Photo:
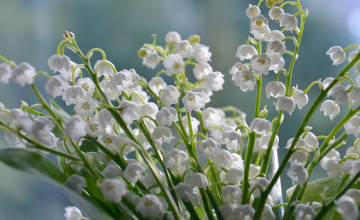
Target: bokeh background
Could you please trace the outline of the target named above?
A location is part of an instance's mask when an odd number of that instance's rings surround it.
[[[152,42],[151,34],[157,34],[159,43],[164,43],[165,34],[169,31],[178,31],[184,39],[193,34],[200,34],[202,43],[210,46],[210,50],[213,54],[211,64],[215,70],[224,73],[226,82],[224,89],[213,96],[212,106],[218,107],[233,105],[252,116],[254,107],[254,92],[242,93],[232,82],[228,72],[232,65],[238,61],[235,55],[237,47],[245,42],[249,34],[249,19],[244,15],[249,2],[254,4],[258,1],[230,0],[225,1],[209,0],[135,0],[131,1],[117,0],[58,0],[0,0],[0,54],[16,62],[27,61],[40,70],[49,71],[47,60],[56,50],[57,45],[62,39],[63,30],[74,31],[79,46],[85,51],[95,47],[102,48],[107,54],[108,59],[114,63],[119,70],[135,68],[138,73],[149,79],[155,72],[144,67],[136,52],[143,44]],[[337,45],[345,47],[353,43],[360,43],[360,1],[356,0],[303,0],[303,8],[308,8],[310,12],[306,25],[299,58],[295,67],[294,82],[303,90],[312,81],[336,75],[343,66],[334,67],[325,53],[331,46]],[[54,187],[45,181],[11,169],[0,163],[0,219],[12,220],[23,219],[63,219],[64,208],[71,203]],[[19,100],[25,100],[31,104],[37,101],[28,87],[21,88],[13,83],[6,85],[0,85],[0,101],[11,109],[20,106]],[[281,136],[279,154],[284,155],[286,141],[294,135],[296,129],[308,108],[296,110],[288,121],[283,124],[280,130]],[[318,135],[327,134],[332,123],[318,112],[310,123]],[[0,147],[7,147],[3,133],[0,133]],[[283,176],[282,180],[286,188],[291,185],[287,176]],[[269,111],[274,111],[273,100],[266,101]],[[310,93],[310,98],[317,94],[318,90],[314,88]],[[319,171],[313,177],[324,176],[323,172]],[[36,82],[41,87],[45,82],[41,79]],[[270,75],[266,80],[273,80],[275,75]]]

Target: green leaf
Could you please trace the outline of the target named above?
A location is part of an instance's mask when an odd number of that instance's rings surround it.
[[[62,183],[67,179],[66,177],[51,160],[37,153],[33,152],[23,149],[7,148],[9,149],[0,149],[0,161],[9,166],[15,169],[31,174],[45,178],[55,184],[64,195],[76,206],[81,209],[85,216],[91,219],[100,219],[109,220],[116,219],[116,217],[112,218],[107,213],[104,209],[104,207],[98,207],[86,200],[82,197],[71,190],[65,187]],[[90,179],[89,184],[90,192],[94,190],[95,186],[95,179]],[[99,196],[98,188],[96,192],[95,191],[96,196]],[[94,204],[100,203],[102,201],[98,201]],[[100,212],[99,208],[104,210]],[[88,200],[92,201],[92,197]]]
[[[80,145],[80,150],[86,153],[89,152],[98,152],[98,148],[97,147],[94,143],[87,139],[84,139],[82,142],[81,147]]]
[[[41,176],[50,179],[54,180],[60,183],[64,182],[66,179],[65,175],[63,174],[53,162],[45,157],[41,156],[40,154],[23,149],[9,148],[11,149],[0,149],[0,161],[11,167],[15,169],[35,175]]]
[[[326,198],[333,197],[337,194],[337,191],[342,179],[341,178],[335,179],[330,177],[326,177],[328,178],[325,178],[309,182],[306,188],[303,196],[301,200],[303,202],[309,202],[313,200],[319,202],[321,202],[321,197],[320,195],[325,191]],[[296,186],[294,186],[287,190],[287,200],[289,200]]]

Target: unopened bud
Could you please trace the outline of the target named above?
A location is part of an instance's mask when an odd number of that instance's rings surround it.
[[[269,8],[270,8],[274,7],[276,3],[275,0],[266,0],[265,3],[265,5]]]
[[[191,44],[198,43],[200,43],[200,36],[198,35],[193,35],[188,38],[188,42]]]
[[[139,49],[137,53],[140,58],[144,58],[147,54],[147,50],[143,48]]]

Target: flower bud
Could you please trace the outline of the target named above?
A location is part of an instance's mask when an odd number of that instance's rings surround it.
[[[191,45],[196,43],[200,43],[200,36],[198,35],[191,35],[188,39],[188,41]]]

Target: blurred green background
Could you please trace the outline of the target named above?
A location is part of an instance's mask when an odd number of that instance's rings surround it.
[[[131,1],[115,0],[63,0],[59,1],[49,0],[0,0],[0,53],[15,62],[28,61],[38,70],[49,71],[47,60],[56,50],[57,45],[62,39],[63,30],[74,31],[79,46],[85,51],[95,47],[101,48],[106,52],[108,59],[116,65],[118,70],[135,68],[138,73],[148,78],[156,72],[143,67],[136,53],[143,43],[152,43],[151,34],[157,34],[159,43],[164,43],[165,34],[169,31],[178,31],[184,39],[193,34],[200,34],[202,43],[208,45],[213,54],[211,64],[215,70],[224,73],[226,82],[223,91],[217,92],[213,97],[212,106],[219,107],[233,105],[241,109],[251,117],[254,107],[254,92],[243,93],[232,82],[228,72],[232,65],[238,61],[235,55],[237,47],[245,42],[249,34],[249,20],[244,14],[249,3],[256,4],[257,1],[231,0],[224,1],[210,0],[135,0]],[[337,45],[345,47],[353,43],[360,43],[360,1],[356,0],[303,0],[303,8],[308,8],[310,12],[306,25],[299,58],[295,67],[293,83],[298,84],[300,89],[305,89],[310,82],[330,76],[335,76],[343,66],[334,67],[325,52],[332,46]],[[59,191],[48,183],[0,164],[0,219],[63,219],[64,207],[71,204]],[[6,85],[0,85],[0,99],[9,109],[20,106],[19,100],[25,100],[32,104],[36,102],[29,88],[20,88],[13,83]],[[286,120],[280,130],[280,145],[279,154],[284,156],[286,141],[294,135],[296,129],[308,108],[293,113],[290,120]],[[332,123],[319,112],[309,124],[314,127],[315,135],[327,134]],[[266,101],[268,110],[274,111],[273,99]],[[282,176],[285,188],[291,185],[287,176]],[[8,147],[3,139],[4,135],[0,133],[1,147]],[[318,93],[318,89],[313,89],[310,93],[310,98]],[[44,79],[37,80],[38,87],[43,87]],[[274,80],[274,74],[270,74],[265,80]],[[288,113],[284,116],[289,119]]]

